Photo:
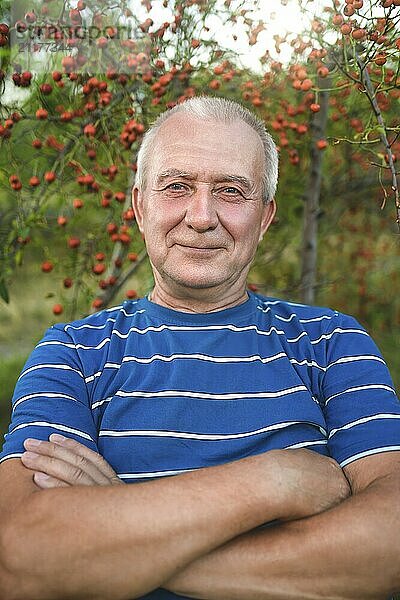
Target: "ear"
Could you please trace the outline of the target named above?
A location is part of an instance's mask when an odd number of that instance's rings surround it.
[[[273,220],[276,213],[276,208],[277,210],[275,199],[273,199],[267,204],[263,204],[263,210],[260,231],[260,235],[259,242],[261,240],[271,224]]]
[[[132,205],[134,212],[137,224],[138,224],[139,231],[143,234],[143,195],[141,191],[135,186],[132,191]]]

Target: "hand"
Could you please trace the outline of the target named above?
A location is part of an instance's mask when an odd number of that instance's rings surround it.
[[[305,449],[293,449],[289,450],[277,450],[261,455],[274,461],[273,478],[273,488],[277,490],[282,507],[282,513],[281,520],[292,520],[314,515],[324,511],[338,504],[351,495],[351,490],[349,484],[337,462],[333,459]]]
[[[74,440],[58,434],[52,434],[48,442],[32,439],[25,439],[24,446],[27,451],[22,455],[21,460],[25,467],[34,471],[34,482],[42,489],[80,485],[90,486],[95,485],[118,485],[123,483],[112,468],[101,455],[91,450]]]

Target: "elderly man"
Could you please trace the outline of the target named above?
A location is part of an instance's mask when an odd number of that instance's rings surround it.
[[[0,460],[0,600],[173,598],[180,596],[216,600],[249,600],[386,598],[400,588],[400,406],[384,363],[372,340],[354,319],[328,309],[303,306],[246,292],[246,278],[258,243],[274,218],[278,152],[260,120],[233,101],[205,98],[192,99],[163,114],[147,134],[141,148],[133,202],[138,225],[143,234],[154,274],[154,287],[149,296],[66,325],[54,325],[33,352],[20,377],[14,396],[12,421]]]

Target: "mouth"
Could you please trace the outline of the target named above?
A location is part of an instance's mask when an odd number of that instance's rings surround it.
[[[179,247],[182,248],[187,251],[200,252],[211,252],[221,250],[221,246],[199,246],[184,244],[175,244]]]

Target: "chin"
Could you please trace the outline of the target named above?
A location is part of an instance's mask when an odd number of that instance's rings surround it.
[[[176,276],[170,274],[166,274],[168,278],[176,286],[187,288],[195,290],[207,289],[219,286],[225,282],[226,282],[227,278],[222,277],[218,278],[215,277],[215,273],[202,274],[197,273],[192,276]]]

